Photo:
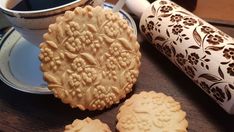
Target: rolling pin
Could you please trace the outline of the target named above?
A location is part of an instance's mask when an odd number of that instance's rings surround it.
[[[157,0],[151,4],[145,0],[127,0],[126,5],[127,3],[128,8],[140,18],[140,29],[142,34],[163,54],[180,69],[195,83],[221,106],[224,110],[230,114],[234,114],[234,39],[220,30],[176,4],[168,0]]]

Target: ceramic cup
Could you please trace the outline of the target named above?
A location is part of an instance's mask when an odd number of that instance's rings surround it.
[[[73,2],[65,4],[60,6],[47,9],[31,11],[22,11],[10,10],[22,0],[0,0],[0,7],[1,11],[11,24],[25,39],[29,41],[33,44],[37,46],[42,42],[43,38],[43,34],[47,32],[47,29],[50,24],[55,22],[56,17],[63,14],[64,12],[68,10],[72,10],[78,6],[82,6],[89,5],[94,6],[103,4],[104,0],[76,0]],[[9,1],[11,2],[10,7],[7,7],[8,2]]]

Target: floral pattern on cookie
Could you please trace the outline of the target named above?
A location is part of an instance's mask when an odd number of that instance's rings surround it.
[[[173,98],[162,93],[158,93],[151,91],[149,92],[142,92],[138,94],[133,95],[131,98],[125,101],[124,105],[121,106],[117,115],[117,119],[118,121],[117,126],[116,126],[118,131],[129,132],[143,132],[141,131],[152,132],[156,131],[159,132],[163,132],[168,130],[173,131],[179,130],[183,131],[187,131],[188,123],[186,119],[185,120],[186,113],[183,111],[181,109],[180,103],[176,102]]]
[[[95,8],[88,6],[84,8],[77,7],[73,12],[71,11],[66,12],[64,16],[58,18],[55,24],[50,25],[48,32],[45,36],[45,41],[40,46],[41,51],[39,58],[41,61],[41,68],[44,73],[44,77],[48,84],[48,88],[52,90],[56,97],[60,98],[65,103],[69,103],[73,108],[77,107],[83,110],[87,109],[90,110],[101,110],[109,107],[118,102],[130,92],[137,79],[139,73],[140,59],[139,44],[137,43],[135,34],[133,33],[133,29],[129,26],[127,21],[123,19],[116,13],[109,10],[105,10],[100,7]]]

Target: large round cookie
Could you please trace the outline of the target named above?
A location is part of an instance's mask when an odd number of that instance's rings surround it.
[[[117,115],[117,118],[118,122],[116,127],[119,132],[187,132],[188,123],[186,119],[185,120],[186,113],[183,111],[181,109],[180,103],[175,101],[173,98],[162,93],[157,93],[152,91],[150,92],[141,92],[140,94],[136,94],[134,95],[129,99],[125,101],[124,105],[121,106]]]
[[[59,98],[65,103],[69,103],[73,108],[78,107],[82,110],[88,109],[89,110],[101,110],[109,107],[113,104],[118,103],[120,99],[125,97],[132,89],[133,84],[136,82],[138,76],[141,56],[139,50],[139,45],[136,39],[136,35],[133,33],[133,29],[129,26],[127,22],[116,13],[114,13],[110,10],[105,10],[100,7],[95,7],[87,6],[84,8],[77,7],[74,11],[67,11],[63,17],[58,17],[55,24],[50,25],[48,31],[44,36],[45,41],[39,45],[41,50],[39,57],[41,61],[41,68],[44,73],[44,78],[48,84],[48,88],[53,91],[54,95]]]
[[[79,120],[79,119],[74,120],[72,124],[66,125],[65,128],[64,132],[111,132],[111,131],[107,124],[104,123],[97,119],[93,120],[90,118],[88,117],[83,120]]]

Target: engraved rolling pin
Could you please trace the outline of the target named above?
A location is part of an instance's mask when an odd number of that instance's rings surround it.
[[[157,0],[150,5],[147,1],[141,0],[128,0],[127,4],[131,11],[141,18],[140,23],[140,29],[144,36],[161,52],[166,56],[190,78],[222,107],[226,111],[231,114],[234,114],[234,39],[213,26],[174,3],[168,0]]]

